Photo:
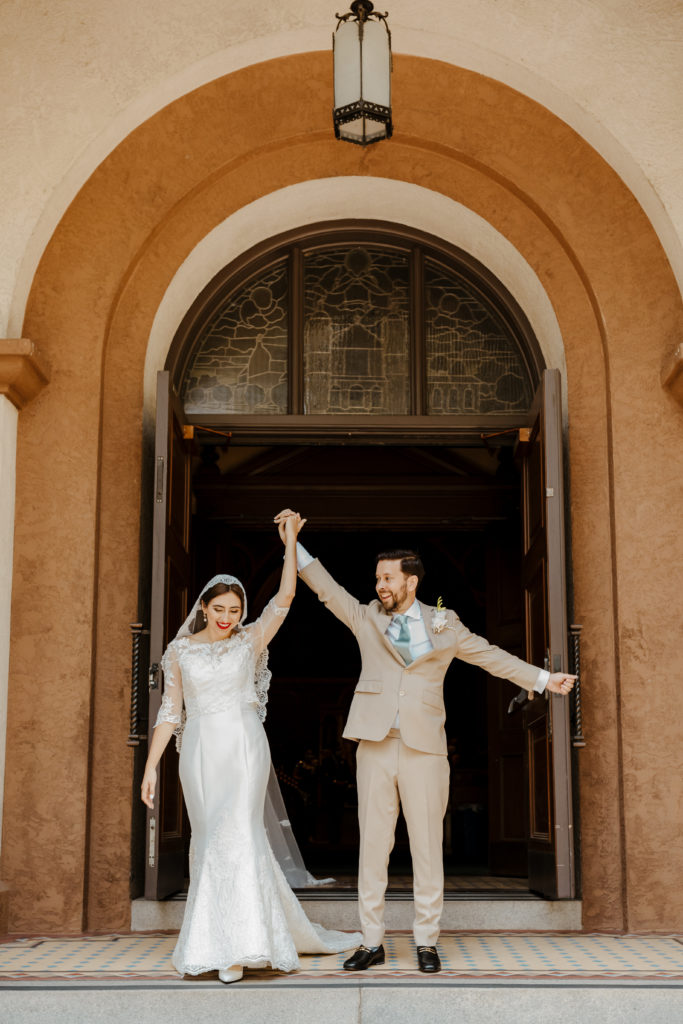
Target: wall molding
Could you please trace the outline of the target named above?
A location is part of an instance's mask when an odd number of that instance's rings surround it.
[[[33,342],[27,339],[0,339],[0,392],[20,411],[40,393],[50,380],[50,370],[49,365]]]

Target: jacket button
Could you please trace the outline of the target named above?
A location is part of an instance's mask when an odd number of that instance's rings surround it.
[[[401,697],[405,695],[405,691],[401,690],[399,692],[399,696],[401,696]]]

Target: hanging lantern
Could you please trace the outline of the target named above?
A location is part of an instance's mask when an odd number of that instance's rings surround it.
[[[390,31],[386,20],[387,16],[374,11],[370,0],[354,0],[348,13],[336,16],[339,22],[333,36],[334,74],[334,128],[336,138],[364,146],[392,136],[390,75],[392,68]]]

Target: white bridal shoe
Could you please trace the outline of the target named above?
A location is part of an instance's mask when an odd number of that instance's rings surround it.
[[[220,981],[226,984],[238,981],[243,978],[243,967],[239,965],[237,965],[224,969],[218,971],[218,977]]]

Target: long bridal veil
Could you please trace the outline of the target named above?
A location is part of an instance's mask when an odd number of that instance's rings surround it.
[[[315,879],[307,869],[292,829],[272,762],[264,807],[264,822],[270,845],[290,887],[297,888],[325,885],[334,882],[334,878]]]

